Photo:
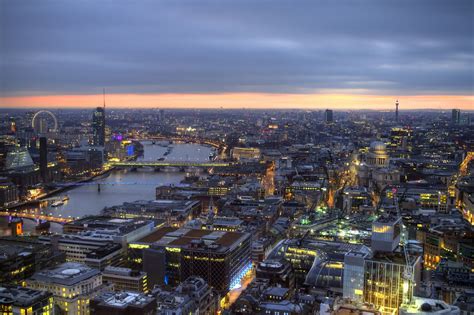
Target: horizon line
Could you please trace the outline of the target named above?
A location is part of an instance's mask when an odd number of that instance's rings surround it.
[[[400,104],[399,111],[418,109],[446,110],[455,108],[465,110],[474,110],[474,95],[385,95],[363,94],[299,94],[237,93],[201,94],[170,93],[166,94],[116,94],[107,94],[107,108],[116,108],[142,109],[151,108],[188,109],[302,109],[313,110],[317,109],[362,110],[381,110],[394,109],[396,99]],[[100,107],[103,96],[102,94],[80,94],[17,96],[0,96],[0,108],[89,108]]]

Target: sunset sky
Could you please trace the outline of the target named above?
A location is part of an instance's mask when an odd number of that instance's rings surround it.
[[[428,108],[441,109],[457,108],[474,110],[474,2],[469,0],[386,0],[342,1],[324,0],[248,0],[84,1],[30,1],[0,0],[0,107],[94,107],[102,104],[102,87],[107,89],[107,106],[114,107],[295,108],[374,109],[393,109],[395,100],[400,99],[400,109]]]

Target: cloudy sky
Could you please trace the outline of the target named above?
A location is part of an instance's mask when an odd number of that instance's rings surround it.
[[[358,0],[311,0],[307,1],[289,0],[242,0],[96,1],[32,1],[0,0],[0,106],[96,106],[102,101],[99,95],[105,86],[110,106],[221,107],[390,108],[398,97],[403,108],[429,107],[436,108],[474,108],[474,1],[468,0]]]

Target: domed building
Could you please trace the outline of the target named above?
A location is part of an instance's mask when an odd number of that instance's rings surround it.
[[[376,186],[380,189],[389,185],[396,185],[400,183],[400,172],[395,168],[390,167],[390,157],[387,151],[387,148],[384,142],[378,141],[373,141],[370,145],[368,152],[366,153],[362,163],[357,164],[357,177],[359,185],[365,186],[371,189]]]
[[[386,150],[386,146],[385,143],[379,141],[375,141],[371,143],[368,154],[367,155],[366,161],[369,166],[376,167],[386,167],[389,165],[390,159],[388,154]]]

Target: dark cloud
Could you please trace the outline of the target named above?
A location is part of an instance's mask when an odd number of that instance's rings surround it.
[[[314,93],[319,91],[349,89],[373,93],[408,94],[472,94],[474,83],[474,58],[473,1],[449,0],[406,0],[316,1],[277,0],[153,1],[32,1],[0,0],[1,90],[4,95],[17,95],[46,93],[96,93],[104,86],[116,93],[191,92],[195,93],[250,92]]]

